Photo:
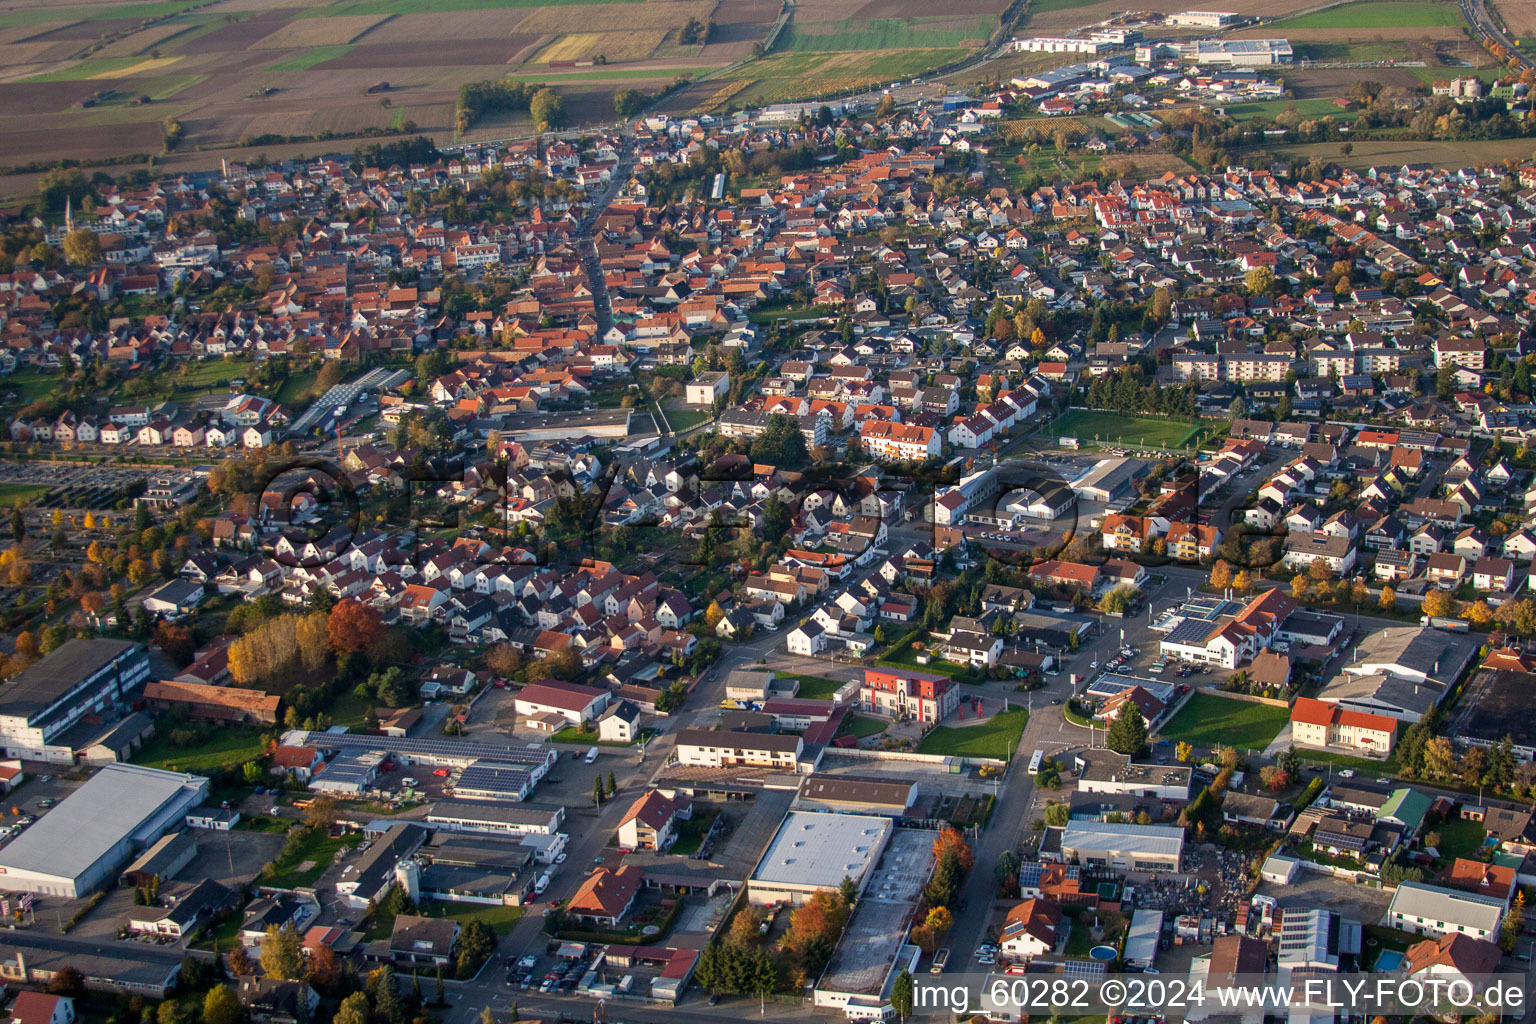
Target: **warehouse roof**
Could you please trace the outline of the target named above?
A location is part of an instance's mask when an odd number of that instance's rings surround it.
[[[79,877],[164,806],[190,788],[204,787],[208,780],[202,777],[126,764],[109,764],[0,852],[0,867],[68,878]]]
[[[751,879],[758,882],[789,884],[835,889],[845,876],[857,879],[881,856],[892,828],[892,822],[886,817],[795,811],[788,815],[760,861]]]

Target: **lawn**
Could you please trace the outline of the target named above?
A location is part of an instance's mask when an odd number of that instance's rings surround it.
[[[219,769],[236,767],[261,756],[262,750],[260,733],[252,727],[227,726],[220,728],[208,739],[194,747],[179,747],[171,743],[168,732],[158,734],[149,740],[133,758],[134,763],[165,770],[196,773],[204,773]]]
[[[929,664],[919,664],[915,659],[920,652],[907,643],[897,649],[889,651],[885,657],[877,659],[877,665],[923,672],[953,677],[960,674],[966,670],[964,666],[951,665],[938,658],[932,659]]]
[[[996,27],[997,18],[981,18],[958,29],[951,18],[935,17],[931,18],[877,18],[858,20],[799,23],[791,21],[776,43],[776,50],[802,52],[892,50],[942,46],[959,47],[978,44],[987,39]]]
[[[966,757],[992,758],[1002,760],[1010,760],[1017,747],[1028,718],[1028,711],[1020,708],[997,714],[983,724],[957,727],[943,726],[936,727],[923,739],[918,748],[918,753]]]
[[[62,374],[16,373],[0,379],[0,395],[15,394],[17,404],[26,404],[46,396],[51,391],[65,382]]]
[[[598,739],[598,734],[595,730],[584,732],[573,726],[555,732],[550,737],[549,742],[578,745],[597,746],[624,747],[633,745],[633,741],[628,742],[618,741],[606,741]]]
[[[803,699],[832,700],[840,686],[846,685],[846,682],[816,676],[800,675],[782,672],[774,672],[775,679],[794,679],[798,681],[799,687],[796,696]]]
[[[710,419],[712,414],[709,410],[693,409],[678,409],[668,408],[664,410],[664,414],[673,432],[683,432]]]
[[[314,46],[296,56],[269,66],[266,70],[273,72],[299,72],[308,70],[328,60],[342,56],[352,51],[355,47],[349,44]]]
[[[669,851],[672,855],[687,856],[696,853],[702,844],[704,837],[708,834],[717,814],[697,815],[691,819],[680,823],[677,837]]]
[[[261,879],[263,885],[288,889],[311,885],[332,865],[339,849],[352,847],[363,841],[364,833],[348,831],[339,837],[331,837],[324,829],[315,829],[308,832],[296,851],[286,856],[280,853],[274,861],[275,874]]]
[[[1197,747],[1208,748],[1231,745],[1239,751],[1263,750],[1289,721],[1289,708],[1247,702],[1206,693],[1194,693],[1170,722],[1158,730],[1160,735],[1175,741],[1188,741]]]
[[[1461,23],[1458,8],[1450,4],[1404,0],[1388,0],[1384,2],[1351,3],[1281,21],[1271,22],[1269,26],[1276,29],[1370,29],[1456,26]]]
[[[1363,774],[1368,774],[1373,778],[1385,776],[1395,776],[1400,769],[1395,755],[1382,759],[1354,757],[1336,752],[1297,748],[1298,757],[1304,764],[1308,762],[1331,765],[1336,773],[1338,769],[1352,769]]]
[[[1198,422],[1181,419],[1157,419],[1125,416],[1107,411],[1072,410],[1059,417],[1045,433],[1054,436],[1075,437],[1082,441],[1094,440],[1132,445],[1152,445],[1166,447],[1191,447],[1203,429]]]
[[[889,723],[881,719],[859,716],[854,716],[849,732],[858,739],[862,739],[873,736],[885,731]]]
[[[51,489],[48,485],[11,482],[0,483],[0,505],[9,506],[17,505],[40,499],[48,493]]]
[[[1480,848],[1486,836],[1486,831],[1481,823],[1468,820],[1456,819],[1447,821],[1438,827],[1431,830],[1439,833],[1441,841],[1437,848],[1442,858],[1447,861],[1457,858],[1472,858]]]

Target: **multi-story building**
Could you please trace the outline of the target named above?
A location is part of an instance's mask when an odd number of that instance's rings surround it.
[[[865,420],[860,427],[860,440],[866,451],[874,456],[891,461],[920,461],[939,455],[941,450],[941,438],[937,431],[930,427],[883,420]]]
[[[1316,749],[1344,750],[1379,757],[1389,754],[1396,738],[1397,720],[1387,716],[1349,710],[1327,702],[1303,697],[1298,698],[1291,711],[1292,739],[1296,745]]]
[[[738,766],[762,767],[792,772],[797,771],[803,748],[802,737],[795,735],[717,731],[696,728],[679,730],[673,755],[681,765],[713,767]]]
[[[926,724],[938,723],[959,708],[960,695],[951,679],[946,676],[892,669],[866,669],[864,682],[859,693],[859,702],[865,711],[895,718],[907,717]]]
[[[66,745],[57,745],[53,741],[87,716],[106,713],[143,685],[151,673],[147,651],[142,644],[103,638],[72,640],[15,676],[0,699],[0,740],[6,756],[60,763],[73,762],[73,751]]]

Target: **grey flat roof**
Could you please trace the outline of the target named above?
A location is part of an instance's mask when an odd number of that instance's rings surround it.
[[[879,857],[893,827],[891,820],[884,817],[817,812],[793,811],[787,816],[765,852],[751,878],[755,882],[831,888],[837,887],[845,876],[859,879]]]
[[[555,816],[563,812],[563,807],[522,802],[518,803],[506,803],[491,801],[442,800],[432,806],[428,813],[428,821],[461,820],[481,820],[512,824],[546,824]]]
[[[17,675],[0,694],[0,715],[27,717],[48,707],[82,680],[101,669],[126,652],[141,645],[134,642],[102,638],[73,639]]]
[[[185,789],[205,785],[207,778],[126,764],[109,764],[0,851],[0,867],[66,878],[78,878]]]
[[[519,764],[543,765],[550,763],[556,752],[539,747],[456,740],[425,739],[299,730],[293,730],[284,735],[282,743],[292,746],[306,746],[343,752],[370,752],[397,753],[405,755],[463,759],[467,761],[481,760]]]
[[[1127,823],[1069,822],[1063,829],[1061,845],[1063,849],[1111,849],[1123,853],[1168,856],[1177,856],[1181,851],[1184,838],[1184,830],[1176,827]]]

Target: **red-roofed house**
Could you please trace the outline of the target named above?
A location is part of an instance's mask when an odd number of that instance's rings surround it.
[[[10,1009],[11,1020],[16,1024],[73,1024],[76,1016],[72,997],[28,991],[20,991]]]
[[[302,782],[308,782],[312,775],[321,765],[322,760],[319,750],[303,746],[283,746],[277,747],[272,756],[271,765],[271,773],[276,775],[291,776]]]
[[[646,874],[640,867],[624,865],[615,871],[605,867],[598,867],[582,884],[565,907],[565,915],[580,922],[606,927],[616,927],[631,908]]]
[[[618,827],[617,837],[620,850],[666,850],[676,838],[677,822],[688,815],[677,801],[656,790],[648,790],[631,804]]]
[[[1415,944],[1406,951],[1403,964],[1404,973],[1409,976],[1422,975],[1454,981],[1492,973],[1497,970],[1502,954],[1495,942],[1451,932],[1436,939],[1428,939]]]
[[[1040,899],[1028,899],[1012,908],[1005,918],[999,944],[1000,950],[1011,957],[1030,958],[1054,952],[1057,940],[1057,931],[1062,919],[1061,907]]]
[[[572,725],[578,725],[593,720],[605,709],[611,698],[610,691],[576,684],[547,680],[529,685],[517,693],[514,704],[515,713],[519,718],[538,719],[547,716],[557,716]]]
[[[1389,755],[1395,740],[1398,721],[1392,717],[1342,709],[1335,704],[1300,696],[1292,707],[1292,741],[1298,746],[1319,749],[1341,750],[1381,757]]]

